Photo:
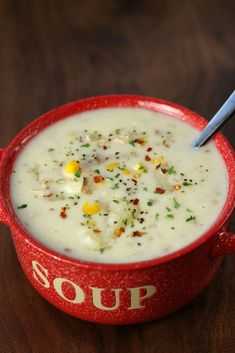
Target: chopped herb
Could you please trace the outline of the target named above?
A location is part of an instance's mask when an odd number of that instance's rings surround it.
[[[129,219],[123,219],[122,221],[125,226],[127,226],[128,220]]]
[[[124,165],[122,166],[118,166],[118,169],[121,170],[125,170],[126,168],[126,166]]]
[[[48,152],[53,152],[54,150],[54,148],[50,148],[49,147]]]
[[[81,147],[86,147],[86,148],[90,147],[90,144],[88,143],[81,145]]]
[[[76,198],[79,199],[80,199],[80,196],[79,195],[75,195]]]
[[[100,171],[101,170],[97,169],[94,171],[98,174],[100,174]]]
[[[120,129],[116,129],[115,131],[117,135],[120,134]]]
[[[74,197],[73,196],[69,196],[68,199],[74,199]]]
[[[176,174],[176,172],[173,166],[172,166],[168,169],[167,173],[171,175],[172,174]]]
[[[120,203],[119,200],[113,200],[114,203],[119,204]]]
[[[156,213],[155,218],[158,219],[159,219],[160,214],[158,213]]]
[[[189,186],[193,184],[185,181],[181,184],[184,186]]]
[[[132,220],[131,227],[132,229],[134,226],[134,222]]]
[[[147,203],[148,206],[152,206],[153,205],[153,201],[151,200],[150,199]]]
[[[119,184],[118,183],[114,184],[111,188],[112,189],[118,189],[119,188]]]
[[[196,220],[196,216],[189,215],[191,216],[185,220],[187,221],[185,222],[188,222],[192,220]]]
[[[100,253],[103,254],[106,248],[104,247],[100,247],[102,248],[99,248]]]
[[[171,227],[172,230],[176,229],[174,228],[176,227]]]
[[[171,212],[171,209],[168,207],[166,207],[167,211]]]
[[[174,208],[176,208],[176,209],[180,207],[182,205],[174,198],[173,197]]]
[[[148,191],[147,187],[143,187],[144,192],[145,191]]]
[[[27,207],[27,204],[22,204],[22,205],[17,207],[17,209],[23,209]]]
[[[130,140],[129,143],[130,144],[133,146],[135,146],[136,141],[134,140]]]
[[[77,178],[79,178],[81,175],[81,171],[79,170],[73,175]]]
[[[191,209],[187,208],[186,211],[192,213],[193,211]]]
[[[111,177],[106,177],[106,179],[108,179],[112,181],[113,181],[113,178]]]
[[[63,179],[60,179],[56,180],[56,183],[59,183],[63,181]]]
[[[133,209],[131,213],[133,218],[134,220],[135,218],[136,209]]]
[[[173,219],[174,218],[173,214],[167,214],[166,217],[170,219]]]

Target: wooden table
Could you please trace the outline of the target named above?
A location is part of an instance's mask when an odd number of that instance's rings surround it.
[[[85,97],[102,94],[121,93],[141,94],[167,99],[186,106],[209,118],[235,87],[235,20],[235,1],[209,0],[182,1],[120,0],[65,1],[33,0],[23,1],[1,0],[0,5],[0,145],[5,147],[18,131],[40,114],[63,103]],[[235,322],[234,259],[231,255],[226,257],[216,277],[205,291],[193,302],[178,312],[161,320],[141,325],[121,327],[103,326],[81,321],[60,312],[41,298],[28,282],[19,266],[8,229],[0,225],[0,353],[52,353],[73,352],[92,353],[99,352],[115,353],[138,352],[145,353],[231,353],[235,351]],[[234,119],[224,127],[224,133],[234,145],[234,135],[235,123]]]

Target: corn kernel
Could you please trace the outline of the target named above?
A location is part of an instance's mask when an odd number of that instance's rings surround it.
[[[166,160],[163,156],[160,156],[152,160],[152,163],[155,165],[163,164],[167,161]]]
[[[174,187],[175,190],[180,190],[181,189],[181,185],[177,184],[175,184]]]
[[[113,162],[106,165],[106,170],[111,171],[113,171],[119,164],[119,162]]]
[[[146,167],[140,162],[136,164],[133,168],[135,170],[137,170],[143,173],[146,173],[147,171]]]
[[[84,213],[88,214],[89,215],[93,215],[99,213],[101,209],[100,203],[97,201],[93,201],[95,202],[86,202],[84,203],[82,208]]]
[[[68,162],[65,167],[66,172],[70,174],[75,174],[80,168],[80,163],[75,160],[72,160]]]
[[[130,171],[126,169],[122,171],[124,173],[122,174],[129,175],[130,173]]]

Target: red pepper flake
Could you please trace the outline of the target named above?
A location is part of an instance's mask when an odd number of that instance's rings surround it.
[[[99,183],[105,179],[103,177],[98,175],[99,176],[94,176],[93,178],[95,183]]]
[[[103,149],[106,150],[107,150],[108,147],[105,145],[103,145]]]
[[[156,193],[163,194],[165,193],[165,190],[159,187],[158,187],[155,189]]]
[[[147,155],[146,154],[145,159],[146,161],[150,161],[152,159]]]
[[[148,147],[147,152],[153,151],[152,150],[152,148],[150,147]]]
[[[121,236],[124,231],[125,233],[125,228],[121,227],[119,228],[114,231],[114,235],[117,237],[120,237]]]
[[[136,141],[135,142],[141,145],[143,145],[145,143],[144,139],[138,138],[134,140]]]
[[[61,208],[60,217],[64,219],[67,218],[66,209],[66,207],[63,207]]]
[[[133,231],[132,236],[135,237],[140,237],[144,235],[145,234],[147,233],[145,232],[141,232],[137,230],[138,231]]]
[[[164,174],[168,173],[167,172],[167,169],[165,168],[161,168],[161,172]]]
[[[138,205],[139,203],[139,199],[135,199],[131,202],[135,205]]]

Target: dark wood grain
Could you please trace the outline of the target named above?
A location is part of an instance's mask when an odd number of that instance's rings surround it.
[[[103,94],[120,93],[142,94],[167,99],[186,106],[209,118],[235,87],[235,19],[235,2],[223,0],[166,1],[136,0],[49,1],[35,0],[22,1],[12,0],[0,0],[0,145],[5,147],[18,131],[40,114],[63,103],[84,97]],[[175,314],[161,320],[141,325],[122,327],[95,325],[67,316],[44,301],[30,285],[20,269],[8,229],[0,225],[0,353],[55,353],[59,352],[108,353],[156,353],[231,353],[235,351],[235,293],[234,258],[227,256],[213,282],[195,301]],[[234,146],[235,119],[224,127],[224,133]]]

